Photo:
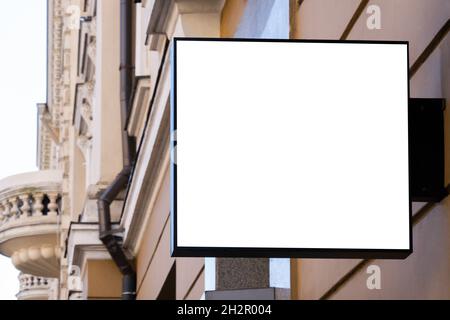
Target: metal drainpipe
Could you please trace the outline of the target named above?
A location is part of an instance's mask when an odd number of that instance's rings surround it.
[[[99,238],[107,249],[123,276],[122,291],[122,300],[132,300],[136,299],[136,273],[133,264],[128,258],[122,245],[122,239],[115,235],[111,222],[110,206],[120,192],[127,188],[132,170],[133,162],[135,157],[132,148],[132,139],[125,128],[125,125],[129,110],[131,95],[133,75],[132,56],[132,6],[133,0],[120,0],[121,7],[120,12],[120,94],[123,162],[123,168],[111,184],[100,196],[97,203],[98,207],[99,221]]]

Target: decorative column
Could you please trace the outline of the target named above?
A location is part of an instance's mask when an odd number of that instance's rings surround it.
[[[7,219],[9,218],[11,214],[10,211],[10,204],[8,200],[9,199],[5,199],[2,203],[4,209],[3,214],[4,218]]]
[[[24,195],[20,195],[19,198],[22,202],[21,208],[20,209],[22,213],[21,216],[21,218],[25,218],[29,216],[30,214],[30,210],[31,208],[29,202],[29,194],[22,194]]]
[[[57,203],[58,193],[48,193],[47,195],[49,199],[48,210],[49,210],[48,213],[49,216],[57,216],[58,212],[57,213],[58,205]]]
[[[11,210],[11,216],[18,220],[19,217],[19,213],[20,213],[18,205],[18,198],[16,197],[12,197],[10,200],[11,205],[12,203]]]
[[[33,216],[42,216],[44,207],[42,203],[44,195],[43,193],[36,193],[32,196],[34,197],[33,212]]]

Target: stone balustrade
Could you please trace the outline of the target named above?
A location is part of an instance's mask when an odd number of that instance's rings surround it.
[[[20,285],[20,290],[16,297],[20,300],[52,300],[56,298],[56,294],[55,290],[57,289],[57,279],[41,277],[21,273],[18,277]]]
[[[37,289],[46,289],[50,288],[50,284],[52,280],[48,278],[40,277],[35,276],[21,273],[19,276],[20,287],[20,291],[30,290]]]
[[[59,224],[61,220],[62,183],[63,177],[62,172],[58,170],[48,170],[17,175],[0,180],[0,253],[12,258],[13,263],[22,273],[45,277],[58,277],[60,249],[58,243]]]
[[[37,191],[38,192],[25,191],[24,193],[18,194],[14,194],[8,197],[0,198],[0,229],[6,225],[19,219],[26,219],[30,217],[39,217],[46,216],[53,217],[57,216],[59,212],[58,207],[59,207],[58,203],[60,199],[60,195],[57,191],[44,193]]]

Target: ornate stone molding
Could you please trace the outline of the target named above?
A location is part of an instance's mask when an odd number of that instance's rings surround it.
[[[76,140],[78,146],[82,152],[86,161],[89,160],[92,143],[93,100],[94,100],[95,79],[96,43],[96,14],[97,0],[84,0],[81,4],[82,18],[79,32],[78,57],[79,55],[78,76],[78,82],[75,91],[75,95],[73,119],[73,123],[75,126],[77,135]]]
[[[156,0],[154,4],[147,30],[147,38],[146,42],[149,46],[150,50],[157,50],[161,46],[161,42],[165,39],[170,38],[174,27],[174,21],[178,15],[209,14],[220,14],[225,2],[224,0]],[[195,24],[210,23],[198,17],[193,21]],[[199,30],[202,28],[196,28]]]

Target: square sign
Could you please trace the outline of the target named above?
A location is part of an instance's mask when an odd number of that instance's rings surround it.
[[[172,256],[364,258],[406,258],[412,251],[408,153],[408,42],[391,42],[237,39],[176,38],[173,45],[172,58],[173,81],[171,110],[172,150],[171,196],[172,234]]]

